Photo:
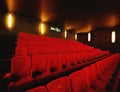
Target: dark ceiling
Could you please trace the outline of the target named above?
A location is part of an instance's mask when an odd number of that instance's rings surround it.
[[[101,27],[113,27],[119,24],[120,18],[120,4],[119,0],[0,0],[1,4],[0,4],[2,8],[1,9],[0,11],[8,11],[23,15],[24,16],[41,20],[45,22],[51,22],[60,23],[64,23],[66,29],[74,28],[77,32],[87,32],[93,29]]]

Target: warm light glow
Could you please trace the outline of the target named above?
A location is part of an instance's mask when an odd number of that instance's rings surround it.
[[[39,28],[39,32],[43,35],[45,32],[45,24],[44,23],[40,23]]]
[[[12,15],[10,13],[8,16],[8,27],[11,28],[12,26]]]
[[[116,38],[116,34],[115,31],[112,31],[111,38],[111,42],[114,43],[115,43]]]
[[[42,21],[47,22],[49,20],[47,15],[46,14],[42,12],[40,18]]]
[[[67,31],[65,31],[65,38],[67,38]]]
[[[7,6],[8,11],[14,11],[16,7],[15,8],[16,4],[15,6],[16,1],[18,2],[18,0],[9,0],[5,0],[5,2]]]
[[[6,17],[6,26],[9,28],[7,29],[12,29],[14,25],[14,19],[13,14],[9,13]]]
[[[50,0],[41,0],[40,7],[40,11],[41,11],[39,15],[39,16],[41,20],[41,21],[46,22],[51,21],[55,19],[56,19],[56,18],[55,14],[56,16],[54,9],[56,8],[54,7],[55,3],[54,0],[48,1]],[[54,3],[54,4],[53,5],[53,3]]]
[[[113,27],[116,26],[117,24],[119,24],[119,18],[118,15],[115,14],[112,14],[106,17],[106,20],[104,20],[104,22],[108,27]],[[106,22],[105,22],[106,21]]]
[[[77,32],[75,35],[75,40],[77,40]]]
[[[42,22],[41,25],[41,34],[44,34],[45,30],[44,28],[44,24]]]
[[[84,27],[82,27],[76,32],[79,33],[87,33],[91,31],[92,29],[92,24],[89,24]]]
[[[88,36],[88,42],[92,41],[91,40],[91,33],[89,31]]]

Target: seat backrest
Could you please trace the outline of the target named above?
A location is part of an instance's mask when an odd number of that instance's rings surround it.
[[[87,92],[87,89],[85,77],[84,78],[85,72],[84,74],[83,70],[79,70],[79,71],[74,72],[69,75],[69,77],[71,81],[71,86],[72,92]]]
[[[61,69],[66,69],[68,67],[67,64],[66,60],[65,55],[64,53],[60,53],[59,55],[58,53],[58,57],[59,63],[61,67]]]
[[[26,55],[28,54],[27,49],[25,46],[17,46],[15,49],[15,56],[19,56]]]
[[[71,92],[70,81],[69,77],[65,76],[60,78],[59,78],[48,83],[47,86],[48,92]]]
[[[11,73],[16,76],[20,77],[24,77],[30,74],[31,62],[31,60],[29,56],[14,56],[16,57],[12,57],[11,64]]]
[[[59,61],[58,63],[58,58],[57,54],[47,54],[48,60],[48,65],[47,63],[48,71],[49,72],[53,72],[57,70],[58,70],[58,65]]]
[[[33,70],[41,72],[41,73],[46,71],[47,67],[47,56],[45,55],[33,55],[32,58],[32,68]]]
[[[88,92],[89,90],[89,88],[96,88],[97,87],[96,84],[96,76],[95,65],[94,64],[89,66],[88,66],[83,69],[84,73],[85,82],[87,87]]]

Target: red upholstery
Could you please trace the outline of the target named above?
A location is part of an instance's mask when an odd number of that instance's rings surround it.
[[[58,70],[58,62],[59,64],[57,54],[47,54],[48,58],[47,56],[48,60],[47,70],[48,69],[47,71],[50,72],[54,72]]]
[[[71,80],[71,84],[72,86],[71,85],[72,91],[73,92],[87,92],[87,89],[85,77],[85,72],[84,74],[83,70],[78,70],[80,71],[77,71],[69,75],[69,76]]]
[[[18,56],[24,55],[28,55],[27,48],[24,46],[19,46],[15,48],[15,55]]]
[[[25,89],[34,85],[34,80],[31,75],[31,58],[28,56],[16,56],[12,58],[11,65],[11,76],[10,76],[12,80],[8,86],[8,91],[11,92],[17,92],[24,89],[25,91]]]
[[[108,52],[102,53],[104,52],[99,49],[96,49],[92,47],[79,42],[68,40],[54,38],[36,35],[24,33],[19,33],[17,41],[17,45],[15,53],[15,57],[12,58],[12,62],[11,73],[22,78],[15,82],[11,82],[8,89],[13,90],[11,91],[16,91],[21,88],[21,89],[26,87],[26,85],[33,84],[33,78],[35,78],[35,83],[38,83],[46,81],[48,78],[48,80],[52,79],[56,76],[62,75],[62,72],[64,75],[64,73],[68,74],[73,71],[77,69],[80,67],[79,69],[83,66],[93,63],[91,60],[100,56],[108,54]],[[89,89],[85,87],[91,86],[94,83],[93,78],[94,78],[97,76],[101,75],[105,69],[106,63],[99,63],[93,66],[95,67],[93,68],[91,68],[91,67],[88,69],[84,69],[84,72],[81,73],[84,74],[76,77],[78,78],[74,78],[74,80],[72,76],[72,80],[73,84],[72,84],[74,92],[85,91]],[[54,81],[48,84],[49,85],[53,85],[53,88],[56,88],[54,89],[50,89],[51,87],[47,86],[51,92],[56,92],[54,91],[61,92],[70,92],[70,87],[69,89],[70,82],[68,77],[64,77],[66,78],[62,78],[59,80],[55,80],[58,82],[54,82]],[[89,71],[90,68],[96,74],[90,74],[88,71]],[[34,72],[32,74],[34,75],[32,77],[31,74],[32,69]],[[54,86],[55,84],[57,85],[57,83],[61,85],[57,87],[58,86]],[[76,86],[77,84],[81,85],[81,87]],[[82,80],[78,80],[80,76]],[[38,74],[36,76],[36,70]],[[94,75],[94,77],[91,76],[93,75]],[[96,68],[96,70],[94,69],[94,68]],[[65,80],[67,81],[62,81]],[[69,84],[64,84],[67,83]]]
[[[65,76],[66,77],[62,77],[50,82],[50,83],[47,84],[47,86],[48,92],[71,92],[70,81],[70,79],[69,78]]]
[[[33,70],[38,71],[42,73],[46,72],[47,68],[47,62],[48,64],[47,60],[47,58],[48,60],[47,55],[33,55],[32,58],[32,68]]]
[[[66,68],[68,67],[66,60],[65,54],[59,54],[58,57],[59,62],[59,66],[62,70],[63,68],[64,70],[63,65],[67,67]]]
[[[47,90],[45,86],[40,86],[26,91],[27,92],[47,92]]]
[[[65,58],[67,66],[69,67],[74,66],[75,62],[74,64],[73,58],[73,54],[69,53],[67,53],[66,55],[65,53]]]
[[[20,77],[24,77],[30,75],[31,70],[30,72],[31,64],[31,60],[29,56],[16,56],[12,58],[11,65],[11,73],[16,76]]]

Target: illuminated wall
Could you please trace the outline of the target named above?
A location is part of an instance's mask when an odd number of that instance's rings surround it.
[[[41,27],[39,29],[39,25],[40,26],[42,25],[40,24],[41,22],[35,19],[31,19],[24,16],[14,14],[14,20],[14,25],[10,23],[13,23],[12,19],[11,19],[10,20],[9,22],[7,17],[9,17],[8,16],[10,17],[11,18],[11,16],[11,15],[9,16],[9,15],[7,16],[8,13],[6,13],[2,15],[0,15],[0,16],[2,20],[0,20],[1,21],[0,30],[0,34],[10,34],[8,33],[13,34],[17,34],[19,32],[23,32],[36,34],[48,36],[60,38],[64,38],[64,30],[63,30],[60,32],[51,31],[49,27],[48,29],[49,26],[50,28],[50,25],[45,25],[41,26],[44,27],[43,26],[47,28],[44,28],[44,29],[42,28],[44,30],[46,31],[44,32],[42,31],[43,32],[39,32],[41,31]]]
[[[120,39],[119,41],[120,37],[120,30],[119,32],[120,28],[120,27],[116,28],[118,27],[114,28],[101,28],[94,30],[91,32],[91,36],[92,38],[90,42],[86,41],[88,40],[87,37],[88,39],[88,34],[86,33],[79,33],[78,36],[78,41],[82,42],[86,44],[91,45],[97,48],[100,48],[104,50],[108,50],[106,49],[113,51],[113,52],[116,51],[120,51]],[[114,31],[115,29],[116,35],[115,39],[116,37],[115,42],[116,43],[113,43],[111,42],[112,38],[111,39],[112,33],[113,29]]]

